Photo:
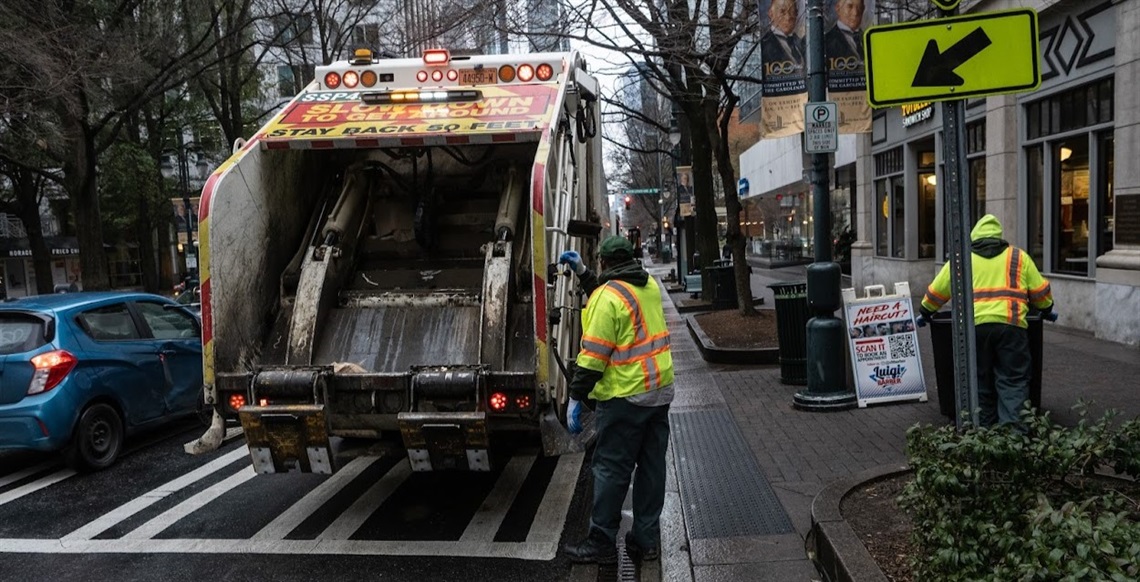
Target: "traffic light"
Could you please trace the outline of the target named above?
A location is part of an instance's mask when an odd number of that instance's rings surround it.
[[[625,195],[625,207],[627,210],[631,209],[631,200],[632,202],[631,196],[627,195],[626,197]]]

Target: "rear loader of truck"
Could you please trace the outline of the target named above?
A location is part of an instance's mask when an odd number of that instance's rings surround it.
[[[200,232],[206,400],[216,408],[213,426],[186,450],[199,453],[219,446],[227,420],[240,419],[257,472],[335,472],[350,444],[394,442],[406,450],[413,470],[490,470],[488,451],[497,440],[540,437],[547,454],[566,452],[576,445],[560,424],[567,399],[566,369],[579,349],[581,296],[555,266],[559,252],[571,248],[591,257],[608,216],[602,171],[597,84],[576,52],[461,57],[436,49],[414,59],[378,59],[360,50],[352,60],[317,68],[317,79],[212,175],[202,193]]]

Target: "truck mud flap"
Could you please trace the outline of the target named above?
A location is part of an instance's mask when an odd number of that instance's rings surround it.
[[[476,471],[491,471],[488,453],[488,436],[486,414],[482,412],[439,413],[434,412],[405,412],[398,415],[399,426],[413,471],[422,472],[452,469]]]
[[[334,473],[333,457],[329,441],[327,420],[324,405],[270,405],[266,406],[244,406],[239,411],[239,416],[248,444],[254,469],[258,474],[296,472],[326,474]]]

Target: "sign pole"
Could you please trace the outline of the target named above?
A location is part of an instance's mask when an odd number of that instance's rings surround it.
[[[834,312],[841,307],[841,268],[832,259],[831,239],[831,220],[827,153],[812,153],[810,177],[813,204],[814,240],[814,261],[807,269],[808,302],[813,315],[806,325],[807,357],[807,388],[794,394],[793,405],[800,409],[821,411],[845,409],[856,405],[856,396],[847,386],[845,359],[846,328],[842,321],[834,316]],[[827,97],[827,77],[824,49],[824,0],[808,0],[807,40],[808,100],[813,103],[825,102]]]
[[[978,427],[978,396],[976,350],[976,337],[973,324],[972,256],[970,236],[970,201],[968,193],[968,163],[964,150],[966,142],[965,99],[945,101],[942,106],[943,123],[944,169],[944,202],[948,217],[951,272],[952,334],[954,348],[956,411],[956,426],[962,431],[966,422]],[[956,2],[947,7],[939,6],[943,17],[954,16],[958,12]]]

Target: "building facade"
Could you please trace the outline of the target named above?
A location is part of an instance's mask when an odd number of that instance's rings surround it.
[[[1052,283],[1060,325],[1130,345],[1140,345],[1140,163],[1140,55],[1140,0],[987,0],[962,4],[971,12],[1030,7],[1039,12],[1041,87],[1033,92],[968,100],[966,105],[968,178],[972,220],[989,212],[1001,219],[1007,240],[1029,252]],[[875,111],[871,134],[843,136],[832,167],[832,214],[835,225],[850,224],[857,241],[850,248],[852,282],[855,287],[906,281],[919,296],[948,257],[946,225],[941,105],[918,103]],[[799,135],[779,140],[761,141],[741,157],[741,173],[751,184],[748,221],[763,220],[763,240],[794,239],[809,256],[812,227],[810,197],[802,172],[807,165]]]
[[[1001,219],[1008,241],[1027,250],[1052,283],[1060,325],[1092,333],[1101,338],[1140,346],[1140,164],[1140,99],[1136,97],[1140,73],[1140,0],[1030,1],[997,0],[973,4],[971,12],[1028,6],[1039,11],[1042,85],[1036,92],[968,100],[966,154],[969,161],[969,192],[973,218],[988,212]],[[921,293],[947,256],[944,203],[941,107],[917,105],[876,112],[872,134],[859,141],[857,166],[858,232],[853,269],[855,287],[908,280],[914,293]]]

